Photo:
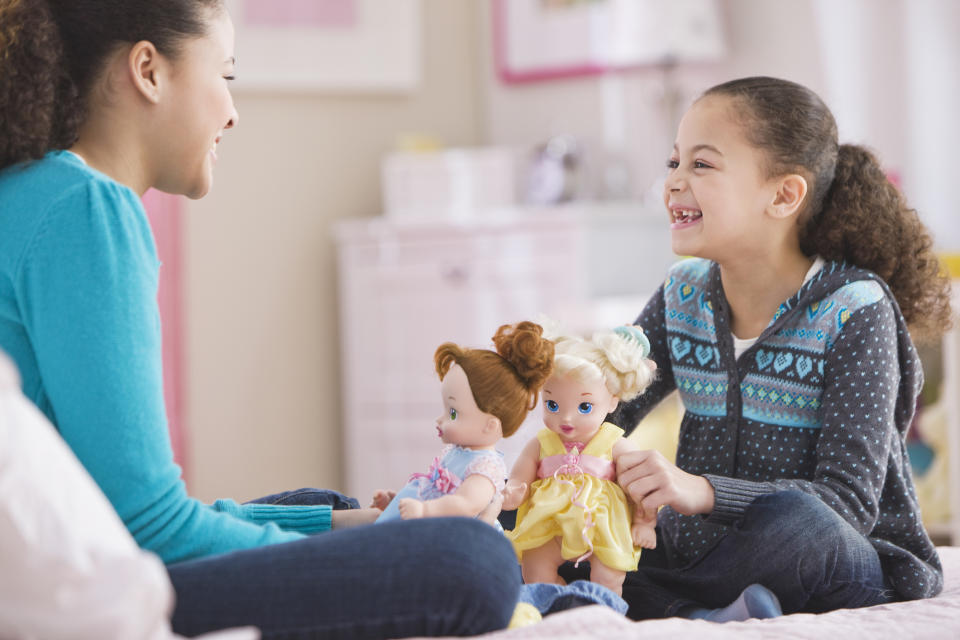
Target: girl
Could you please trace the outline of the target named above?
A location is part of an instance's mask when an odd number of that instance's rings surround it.
[[[629,503],[615,481],[615,463],[621,455],[637,447],[622,437],[623,430],[603,420],[622,400],[630,400],[649,385],[655,367],[646,359],[650,344],[638,327],[619,327],[612,331],[596,333],[590,341],[574,337],[557,338],[554,372],[544,385],[544,428],[523,449],[512,470],[503,508],[512,510],[520,504],[514,529],[508,534],[520,559],[525,583],[562,583],[556,569],[567,560],[591,560],[590,579],[620,594],[625,572],[636,569],[641,547],[654,547],[653,520]]]
[[[184,636],[227,626],[256,625],[268,636],[287,634],[348,638],[475,634],[506,626],[520,590],[512,549],[491,527],[464,519],[394,523],[347,532],[328,530],[375,519],[377,510],[332,510],[313,501],[318,492],[304,491],[245,506],[223,500],[210,507],[188,496],[171,452],[163,403],[157,291],[158,261],[140,196],[150,187],[198,198],[210,189],[218,141],[239,120],[227,85],[233,74],[233,27],[221,0],[4,0],[0,5],[0,344],[19,366],[24,393],[47,415],[108,498],[140,546],[161,556],[177,593],[173,629]],[[463,548],[484,548],[484,554],[463,554]]]
[[[408,519],[442,516],[478,517],[490,510],[504,486],[506,475],[503,455],[495,450],[496,443],[516,432],[529,411],[535,406],[540,388],[553,369],[554,344],[542,337],[542,328],[533,322],[522,322],[514,326],[502,325],[493,338],[496,350],[464,349],[452,343],[443,343],[435,353],[435,366],[442,383],[441,390],[444,413],[437,419],[436,428],[442,441],[447,445],[436,459],[427,474],[414,474],[409,483],[386,505],[389,495],[378,491],[373,504],[386,507],[377,523],[399,518]]]
[[[685,407],[675,465],[651,450],[625,454],[618,463],[618,482],[647,512],[658,508],[657,551],[643,556],[639,570],[627,577],[624,591],[633,619],[679,615],[724,620],[796,612],[816,612],[934,596],[943,588],[939,558],[921,522],[904,442],[923,375],[910,335],[935,337],[949,324],[948,282],[940,273],[928,233],[867,149],[838,143],[836,121],[819,97],[801,85],[769,77],[737,79],[710,89],[690,107],[679,127],[663,192],[675,253],[697,257],[677,263],[637,320],[648,334],[662,374],[643,397],[621,406],[615,418],[631,426],[670,391],[678,388]]]

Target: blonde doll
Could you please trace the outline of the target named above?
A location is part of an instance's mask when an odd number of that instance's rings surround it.
[[[553,369],[554,344],[543,337],[543,328],[532,322],[521,322],[515,325],[502,325],[493,338],[496,352],[482,349],[464,349],[452,343],[443,343],[435,352],[435,367],[441,382],[441,394],[444,411],[435,423],[438,435],[446,445],[435,459],[428,472],[414,474],[406,486],[394,496],[380,490],[374,497],[374,505],[384,509],[377,522],[400,518],[407,519],[444,516],[482,517],[494,523],[499,509],[499,498],[507,476],[503,455],[494,449],[500,439],[513,434],[536,403],[539,390]]]
[[[591,340],[564,336],[555,341],[554,371],[543,387],[545,427],[523,449],[511,472],[503,509],[519,508],[516,527],[508,534],[521,562],[524,582],[562,583],[556,569],[567,560],[591,560],[591,580],[620,594],[626,571],[636,570],[641,547],[655,547],[655,514],[646,514],[629,502],[616,482],[616,460],[622,453],[638,449],[623,437],[623,430],[603,419],[615,409],[620,400],[631,400],[648,386],[656,366],[646,358],[650,345],[639,327],[622,327],[595,334]]]

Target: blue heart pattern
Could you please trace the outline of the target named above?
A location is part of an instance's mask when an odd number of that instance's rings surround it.
[[[685,302],[693,296],[696,292],[696,288],[691,285],[687,283],[684,283],[679,287],[678,292],[681,302]]]
[[[676,360],[679,361],[690,352],[692,346],[690,341],[682,339],[678,337],[674,337],[671,342],[671,349]]]
[[[814,369],[814,362],[812,358],[808,356],[799,356],[795,359],[792,353],[786,352],[777,352],[760,349],[756,354],[756,360],[758,368],[762,371],[772,364],[773,370],[777,373],[781,373],[788,368],[795,362],[795,370],[800,380],[803,379]],[[817,368],[820,375],[823,376],[823,360],[817,361]]]
[[[714,353],[715,351],[712,347],[704,345],[698,345],[695,350],[695,357],[701,366],[706,366],[710,361],[714,359]]]
[[[788,352],[780,352],[776,357],[773,364],[774,369],[777,373],[781,373],[785,369],[791,365],[793,361],[793,355]]]
[[[756,361],[759,369],[762,371],[772,363],[775,357],[775,353],[770,352],[760,349],[756,354]]]

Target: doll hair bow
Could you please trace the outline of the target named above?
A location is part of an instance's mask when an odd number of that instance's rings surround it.
[[[628,326],[619,326],[614,328],[613,331],[625,340],[639,344],[642,350],[642,357],[648,357],[650,350],[650,344],[642,329],[636,325],[630,325]]]

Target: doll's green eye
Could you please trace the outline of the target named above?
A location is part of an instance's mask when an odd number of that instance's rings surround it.
[[[585,402],[578,405],[578,409],[579,413],[584,415],[591,414],[593,407],[592,403]]]
[[[557,402],[553,400],[547,400],[545,403],[546,409],[552,413],[556,413],[559,409],[559,406]]]
[[[451,420],[456,420],[457,417],[457,413],[456,409],[451,408],[449,412],[450,421]]]

